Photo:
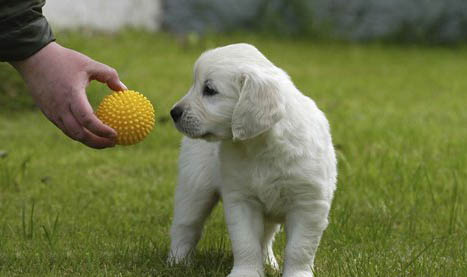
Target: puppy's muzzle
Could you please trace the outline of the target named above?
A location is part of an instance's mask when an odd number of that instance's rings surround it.
[[[174,122],[177,123],[179,121],[183,114],[184,110],[183,108],[179,106],[175,106],[170,112],[170,114]]]

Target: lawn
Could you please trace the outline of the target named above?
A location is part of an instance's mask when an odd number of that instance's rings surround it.
[[[57,34],[60,42],[115,67],[126,85],[145,94],[156,107],[157,125],[149,137],[138,145],[95,151],[67,138],[35,108],[17,74],[6,64],[0,65],[0,276],[24,275],[57,276],[71,275],[94,276],[226,276],[232,265],[232,256],[221,208],[216,209],[209,221],[193,263],[187,266],[168,267],[165,263],[168,247],[180,134],[174,128],[168,116],[169,109],[188,89],[192,80],[192,64],[204,49],[240,41],[253,43],[276,64],[288,72],[300,90],[314,99],[329,119],[339,160],[339,179],[328,228],[324,235],[315,261],[316,276],[467,276],[467,47],[452,48],[384,45],[359,45],[289,40],[237,35],[208,38],[195,43],[182,44],[168,35],[126,31],[114,36],[83,32]],[[108,91],[104,85],[92,84],[87,92],[94,107]],[[281,233],[274,244],[278,257],[282,262],[285,236]],[[267,276],[280,276],[269,270]]]

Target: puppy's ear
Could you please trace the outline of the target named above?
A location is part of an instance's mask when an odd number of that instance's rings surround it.
[[[241,74],[240,80],[242,84],[239,99],[234,109],[232,119],[232,126],[233,140],[244,140],[255,137],[269,129],[283,117],[285,113],[284,96],[280,93],[278,81],[272,76],[268,74],[262,73],[257,70],[249,70],[249,72]]]

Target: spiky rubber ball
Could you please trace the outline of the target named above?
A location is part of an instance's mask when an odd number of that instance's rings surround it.
[[[113,128],[117,133],[116,144],[123,145],[131,145],[142,141],[151,131],[155,124],[155,112],[153,106],[147,98],[138,92],[131,90],[114,92],[106,96],[99,105],[96,111],[97,117],[105,124]]]

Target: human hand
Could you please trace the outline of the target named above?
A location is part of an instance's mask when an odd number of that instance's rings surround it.
[[[115,91],[127,90],[126,86],[120,81],[116,70],[104,64],[97,62],[78,52],[63,47],[56,43],[52,42],[35,54],[25,60],[11,63],[22,75],[34,100],[46,117],[71,138],[93,148],[102,148],[111,147],[115,145],[116,132],[111,128],[100,121],[95,115],[86,95],[86,88],[91,80],[95,80],[107,84],[109,88]]]

